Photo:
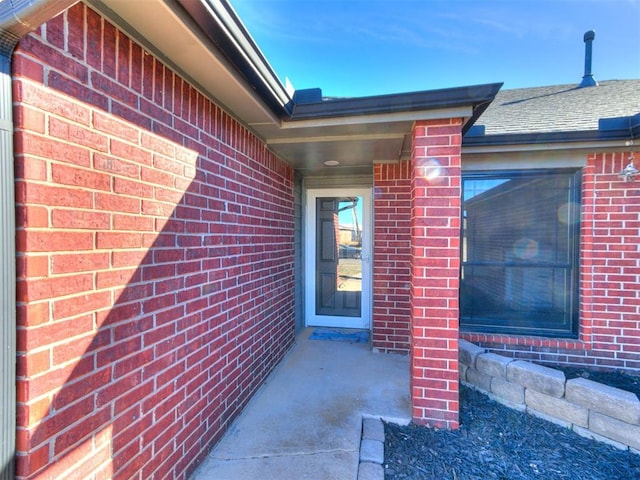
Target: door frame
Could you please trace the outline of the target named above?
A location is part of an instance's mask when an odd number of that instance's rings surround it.
[[[317,326],[339,328],[371,329],[373,289],[372,272],[373,239],[372,188],[358,187],[351,188],[341,187],[339,188],[321,188],[307,189],[305,195],[304,242],[305,264],[304,288],[305,310],[304,316],[305,326]],[[316,199],[323,197],[358,196],[362,198],[363,215],[362,248],[362,276],[361,317],[328,316],[315,314],[316,290],[316,257],[315,253],[316,243]]]

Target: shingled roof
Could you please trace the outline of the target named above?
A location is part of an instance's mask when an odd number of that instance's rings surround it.
[[[500,91],[490,105],[465,137],[466,143],[487,143],[504,140],[510,137],[528,135],[548,141],[556,138],[560,141],[563,133],[574,139],[590,136],[610,138],[615,130],[618,136],[631,136],[630,130],[640,130],[640,79],[632,80],[612,80],[600,82],[598,86],[583,88],[578,88],[577,84],[548,86]]]

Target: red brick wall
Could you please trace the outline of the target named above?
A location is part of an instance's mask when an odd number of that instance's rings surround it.
[[[640,180],[625,182],[616,175],[630,161],[628,153],[591,154],[583,171],[580,276],[580,317],[579,340],[568,340],[498,335],[464,334],[464,338],[504,355],[552,364],[570,364],[601,368],[617,368],[640,369]]]
[[[603,368],[640,369],[640,236],[640,180],[625,183],[616,174],[629,162],[629,153],[589,154],[582,178],[582,206],[580,286],[580,319],[579,338],[575,340],[490,334],[463,333],[461,337],[501,354],[548,364],[569,364]],[[407,234],[410,217],[408,202],[411,172],[409,161],[396,165],[377,165],[375,169],[375,236],[373,346],[383,351],[409,352],[410,348],[409,265],[411,260],[410,239]]]
[[[374,179],[375,192],[373,346],[383,351],[409,352],[411,356],[411,392],[413,420],[417,423],[457,429],[459,405],[458,394],[458,299],[460,256],[461,160],[460,154],[461,122],[458,118],[417,122],[414,131],[412,160],[395,164],[376,165]]]
[[[248,131],[163,64],[81,3],[22,40],[14,56],[14,76],[18,276],[18,383],[17,475],[21,478],[186,478],[239,412],[292,343],[294,337],[293,262],[293,172]]]
[[[411,201],[411,163],[406,161],[398,164],[384,164],[376,165],[374,171],[374,231],[373,324],[372,333],[373,347],[385,352],[409,353],[410,347],[410,303],[409,298],[411,249],[410,251]]]
[[[460,118],[419,122],[414,126],[411,183],[411,333],[412,337],[411,360],[412,415],[415,422],[443,428],[458,428],[459,398],[458,366],[459,310],[458,303],[460,256],[461,172],[461,123]]]

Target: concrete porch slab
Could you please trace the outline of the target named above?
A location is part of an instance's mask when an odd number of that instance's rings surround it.
[[[296,344],[272,374],[228,432],[194,474],[191,480],[243,480],[272,478],[291,479],[357,479],[363,416],[377,417],[405,424],[410,422],[409,381],[409,361],[408,356],[374,353],[367,344],[354,344],[308,339],[313,329],[306,329],[298,335]]]

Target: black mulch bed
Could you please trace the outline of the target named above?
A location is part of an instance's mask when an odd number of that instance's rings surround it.
[[[461,428],[455,432],[411,425],[403,426],[385,423],[385,479],[466,480],[476,479],[523,480],[561,479],[582,480],[628,480],[640,478],[640,455],[582,437],[568,429],[501,405],[481,393],[461,385]]]

